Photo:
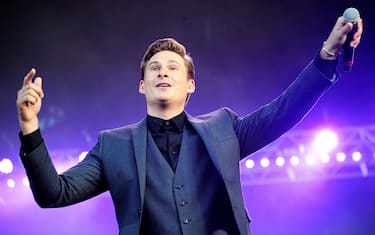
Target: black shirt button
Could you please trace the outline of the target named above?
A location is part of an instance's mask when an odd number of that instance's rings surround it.
[[[176,189],[180,189],[185,185],[181,184],[178,184],[176,185],[175,186]]]
[[[181,201],[180,204],[180,206],[186,206],[188,203],[185,201]]]

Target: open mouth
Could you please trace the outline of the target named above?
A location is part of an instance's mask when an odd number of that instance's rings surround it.
[[[171,87],[171,85],[167,83],[160,83],[155,86],[157,87]]]

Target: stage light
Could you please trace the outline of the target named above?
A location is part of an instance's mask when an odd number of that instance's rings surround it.
[[[268,167],[270,164],[270,162],[268,158],[262,158],[260,162],[260,165],[264,168]]]
[[[22,180],[22,184],[27,187],[31,186],[30,185],[29,181],[27,177],[24,177]]]
[[[7,182],[8,187],[10,188],[14,188],[15,186],[15,181],[12,179],[8,179]]]
[[[0,163],[0,172],[7,174],[11,173],[13,170],[13,164],[11,160],[7,158],[4,158]]]
[[[88,151],[84,151],[79,155],[78,160],[80,162],[85,158],[88,153]]]
[[[314,164],[315,160],[315,157],[312,155],[307,155],[305,159],[305,161],[307,165],[310,165]]]
[[[360,165],[360,167],[361,173],[363,177],[367,177],[369,173],[368,170],[368,168],[365,162],[361,162]]]
[[[339,152],[336,156],[336,160],[339,162],[341,162],[345,161],[346,157],[345,153],[340,152],[340,154]]]
[[[338,143],[338,139],[336,134],[332,131],[328,130],[324,130],[320,132],[319,132],[315,139],[314,146],[316,151],[323,153],[328,152],[332,150],[336,147]]]
[[[247,159],[245,162],[245,166],[250,169],[251,167],[252,169],[255,165],[255,162],[251,159]]]
[[[330,160],[330,155],[327,153],[323,153],[320,158],[321,158],[321,162],[325,164],[329,162]]]
[[[282,167],[285,163],[285,159],[282,157],[277,157],[275,161],[276,165],[280,167]]]
[[[299,164],[300,160],[297,156],[292,156],[290,159],[290,164],[294,166],[297,166]]]
[[[353,153],[352,156],[353,161],[356,161],[357,162],[361,160],[362,156],[360,152],[357,151]]]

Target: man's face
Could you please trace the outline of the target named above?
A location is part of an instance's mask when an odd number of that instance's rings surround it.
[[[159,52],[152,56],[145,66],[144,79],[140,81],[139,88],[139,92],[146,96],[147,105],[161,104],[170,105],[184,106],[187,95],[193,93],[195,90],[195,83],[193,79],[188,79],[187,71],[184,60],[181,56],[174,52],[168,50]]]

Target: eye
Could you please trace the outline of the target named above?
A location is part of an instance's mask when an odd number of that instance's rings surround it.
[[[150,67],[150,70],[153,71],[159,71],[160,69],[160,67],[158,66],[154,66]]]
[[[173,65],[174,66],[169,66],[169,70],[174,71],[174,70],[178,70],[178,67]]]

